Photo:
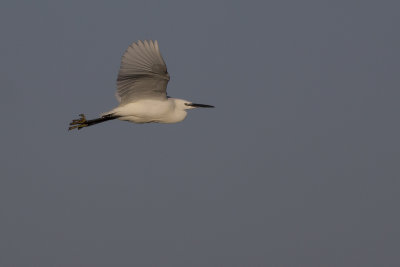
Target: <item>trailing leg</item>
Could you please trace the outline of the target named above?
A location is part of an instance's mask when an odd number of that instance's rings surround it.
[[[118,118],[119,117],[112,114],[110,114],[91,120],[86,120],[86,118],[84,114],[79,114],[80,118],[74,120],[69,124],[70,126],[68,130],[77,129],[79,130],[85,127],[91,126],[93,125]]]

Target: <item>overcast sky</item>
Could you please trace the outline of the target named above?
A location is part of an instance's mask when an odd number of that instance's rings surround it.
[[[1,1],[0,5],[0,107],[2,124],[0,134],[0,266],[61,266],[233,266],[400,266],[400,172],[399,168],[400,146],[399,100],[400,96],[399,1],[322,1],[318,0],[256,1]],[[81,112],[92,118],[116,106],[115,83],[121,56],[130,43],[141,39],[157,39],[171,76],[167,91],[170,96],[217,106],[213,109],[191,110],[185,121],[172,125],[154,124],[139,125],[118,121],[111,121],[78,131],[67,132],[68,123]]]

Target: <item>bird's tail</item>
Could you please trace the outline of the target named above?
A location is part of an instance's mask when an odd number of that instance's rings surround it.
[[[119,117],[117,116],[112,114],[108,114],[103,116],[102,117],[91,120],[86,120],[85,115],[83,114],[79,114],[80,117],[81,118],[73,120],[69,125],[71,126],[67,129],[70,130],[77,129],[79,130],[85,127],[91,126],[96,124],[104,122],[109,120],[113,120]]]

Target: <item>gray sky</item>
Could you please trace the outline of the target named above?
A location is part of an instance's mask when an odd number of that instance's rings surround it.
[[[2,115],[0,164],[0,266],[332,266],[400,266],[400,195],[399,146],[400,48],[398,1],[194,1],[147,1],[2,1],[0,5],[0,110]],[[216,109],[192,110],[184,122],[172,125],[137,125],[125,122],[112,121],[75,132],[67,132],[68,122],[82,112],[92,118],[115,107],[115,82],[121,55],[130,43],[140,39],[157,39],[171,76],[168,91],[170,96],[215,105]]]

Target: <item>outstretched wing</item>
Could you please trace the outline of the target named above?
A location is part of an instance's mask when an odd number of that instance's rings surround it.
[[[117,99],[121,104],[125,104],[136,101],[143,98],[150,99],[164,99],[167,97],[166,92],[167,84],[170,78],[166,65],[160,53],[157,41],[139,41],[129,46],[122,57],[122,59],[117,81]]]

